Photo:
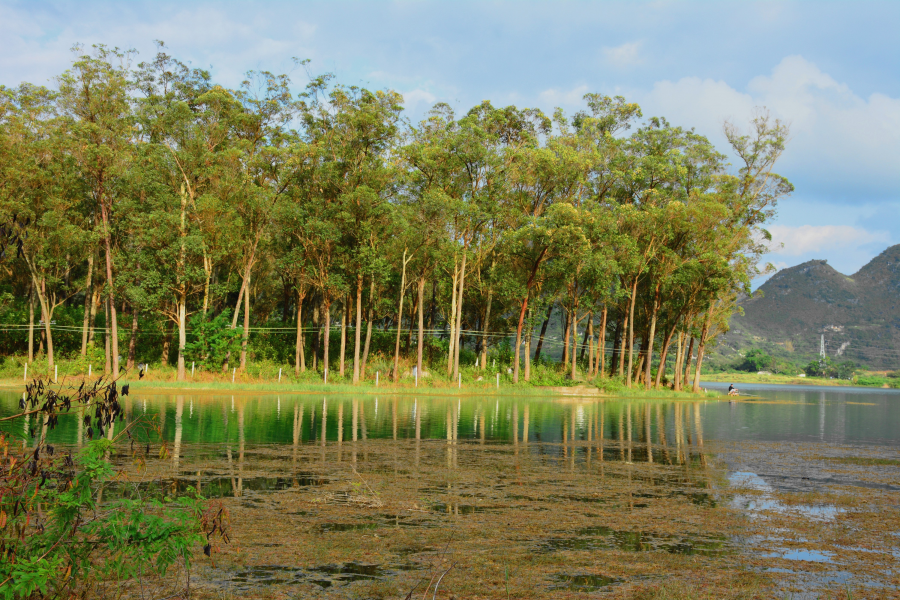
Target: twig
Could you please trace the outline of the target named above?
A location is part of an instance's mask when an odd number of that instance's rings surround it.
[[[441,576],[435,586],[433,595],[432,600],[435,600],[438,589],[441,582],[445,575],[451,570],[452,570],[457,563],[453,562],[451,565]]]

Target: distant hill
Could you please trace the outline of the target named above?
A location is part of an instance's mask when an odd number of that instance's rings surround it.
[[[745,315],[732,317],[732,330],[724,340],[721,349],[726,352],[773,344],[797,356],[798,361],[818,353],[821,334],[825,336],[826,353],[837,360],[853,360],[874,369],[900,369],[900,244],[887,249],[851,277],[836,271],[823,260],[814,260],[778,272],[760,287],[757,294],[740,302]]]

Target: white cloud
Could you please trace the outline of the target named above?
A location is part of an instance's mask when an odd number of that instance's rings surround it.
[[[837,250],[855,250],[870,244],[879,244],[883,246],[890,243],[891,237],[887,231],[870,231],[863,228],[844,225],[831,225],[819,226],[805,225],[796,227],[781,225],[774,225],[768,228],[773,237],[770,246],[770,253],[786,256],[799,256],[815,252],[827,252],[832,253]]]
[[[412,109],[424,102],[429,107],[434,104],[437,98],[434,94],[422,89],[414,89],[407,92],[402,92],[405,106],[408,109]]]
[[[642,42],[638,41],[636,42],[630,42],[614,47],[603,47],[601,50],[603,58],[606,62],[619,67],[625,67],[641,63],[642,59],[640,53]]]
[[[777,170],[792,179],[802,181],[801,192],[811,192],[824,196],[852,197],[865,188],[868,197],[896,198],[900,184],[900,99],[878,93],[862,98],[801,56],[788,56],[776,65],[770,75],[756,77],[749,81],[745,91],[739,91],[723,81],[690,77],[674,81],[659,81],[640,101],[646,113],[666,116],[674,124],[693,126],[722,149],[728,147],[721,133],[724,120],[731,120],[738,124],[748,121],[755,107],[764,106],[776,117],[791,124],[791,138]]]

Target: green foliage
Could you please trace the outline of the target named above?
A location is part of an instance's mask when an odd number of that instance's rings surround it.
[[[751,349],[746,353],[742,362],[737,366],[738,370],[751,372],[766,371],[776,372],[774,365],[776,360],[770,355],[759,349]]]
[[[853,361],[844,361],[838,364],[829,357],[811,362],[803,369],[807,376],[814,377],[821,377],[841,379],[847,380],[852,378],[860,367]]]
[[[240,351],[240,342],[243,331],[242,327],[232,329],[230,322],[231,309],[226,309],[218,315],[208,318],[202,314],[198,314],[191,318],[191,340],[185,344],[185,356],[188,361],[193,361],[206,368],[217,368],[223,364],[228,353],[233,354]]]
[[[190,564],[192,552],[206,542],[201,530],[202,503],[200,497],[183,497],[167,503],[152,499],[123,498],[101,503],[101,490],[115,478],[107,456],[113,450],[111,441],[103,439],[90,442],[73,460],[70,455],[53,454],[53,448],[40,445],[33,450],[16,451],[21,447],[0,436],[3,453],[2,487],[4,491],[0,505],[0,551],[3,555],[0,566],[0,599],[7,600],[87,594],[100,582],[163,575],[175,563]]]

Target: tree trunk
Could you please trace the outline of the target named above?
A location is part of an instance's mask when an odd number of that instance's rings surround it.
[[[564,337],[563,335],[564,344],[561,362],[564,367],[568,365],[569,344],[571,324],[571,316],[569,311],[564,308]]]
[[[701,335],[698,346],[698,352],[693,383],[692,392],[699,393],[701,389],[700,386],[700,382],[702,363],[704,355],[705,347],[714,309],[712,305],[711,305],[708,310],[701,333]]]
[[[249,339],[250,319],[250,295],[251,275],[249,267],[245,276],[246,286],[244,297],[243,334],[242,338],[240,360],[240,367],[243,372],[246,368],[247,351]]]
[[[420,278],[417,285],[418,324],[417,347],[417,353],[416,372],[421,379],[422,375],[424,342],[424,292],[426,280],[424,274]]]
[[[365,380],[365,373],[370,344],[372,333],[374,312],[375,294],[375,281],[374,274],[371,278],[369,301],[369,306],[367,316],[367,328],[361,366],[361,377]]]
[[[492,302],[492,288],[488,288],[488,293],[486,310],[485,314],[485,318],[482,329],[481,353],[480,360],[480,368],[483,372],[486,368],[487,356],[488,335],[490,330],[490,317]]]
[[[588,318],[590,319],[588,325],[585,329],[581,349],[578,357],[579,362],[583,362],[585,353],[589,348],[588,340],[589,336],[592,341],[592,325],[590,321],[594,317],[591,313]],[[593,356],[593,351],[591,346],[589,355]]]
[[[677,391],[680,390],[682,373],[682,366],[684,355],[684,332],[678,332],[678,338],[676,350],[676,357],[673,378],[673,390]]]
[[[111,348],[109,322],[110,315],[109,306],[109,299],[108,296],[104,303],[105,323],[104,321],[105,357],[105,373],[109,374],[112,370]],[[164,356],[168,350],[168,338],[165,339],[164,346]],[[164,360],[162,365],[166,366],[167,360]]]
[[[400,296],[398,304],[397,319],[397,330],[395,348],[393,370],[393,378],[394,382],[399,382],[399,357],[401,333],[402,328],[403,304],[405,292],[406,280],[406,267],[408,263],[406,249],[404,249],[402,260],[402,272],[400,292]]]
[[[106,272],[106,283],[108,287],[108,301],[109,319],[107,322],[107,328],[110,338],[110,352],[112,355],[112,371],[114,376],[118,376],[119,368],[118,335],[114,290],[113,265],[109,219],[108,209],[105,202],[101,198],[101,215],[104,226],[104,233]]]
[[[327,382],[327,373],[330,361],[329,352],[330,330],[330,321],[331,317],[330,312],[330,303],[323,298],[324,325],[323,338],[323,356],[322,360],[323,368],[323,376],[325,381]]]
[[[641,349],[638,354],[638,358],[636,368],[635,382],[637,386],[643,379],[644,372],[642,368],[645,363],[645,356],[643,347],[647,343],[642,339],[640,345]]]
[[[687,352],[685,358],[684,375],[683,373],[682,381],[681,390],[687,385],[688,381],[688,375],[690,371],[690,368],[695,340],[693,336],[691,336]]]
[[[624,318],[620,343],[620,350],[618,368],[618,375],[625,378],[625,361],[627,337],[629,322],[628,314],[626,313]]]
[[[636,275],[632,288],[628,320],[628,369],[626,383],[626,387],[632,388],[632,367],[634,356],[634,311],[636,300],[636,293],[638,282],[638,278]]]
[[[241,310],[241,307],[247,283],[247,278],[244,277],[241,285],[236,303],[234,312],[232,316],[232,320],[231,329],[236,329],[237,324]],[[230,349],[226,354],[222,369],[223,373],[227,372],[231,355]]]
[[[532,309],[529,309],[528,314],[527,325],[528,329],[527,329],[524,342],[525,346],[524,359],[525,370],[524,375],[524,379],[526,382],[530,381],[531,361],[531,341],[533,336]]]
[[[312,369],[315,371],[318,367],[318,360],[320,345],[320,321],[319,317],[320,313],[320,303],[313,302],[313,311],[312,320],[314,335],[311,348],[312,354]]]
[[[363,276],[358,274],[357,281],[356,306],[356,313],[354,345],[353,376],[353,384],[358,385],[361,372],[360,368],[361,350],[362,307],[362,298]]]
[[[456,339],[455,328],[455,323],[457,311],[456,307],[457,297],[458,269],[457,258],[454,256],[454,268],[452,280],[451,301],[451,308],[449,317],[449,341],[447,361],[447,376],[451,377],[453,370],[453,362],[455,354],[454,347]]]
[[[342,301],[342,314],[341,325],[340,348],[339,371],[340,378],[344,378],[345,373],[346,335],[346,331],[348,318],[349,305],[349,299],[345,296]]]
[[[605,340],[607,324],[607,308],[605,304],[602,311],[600,334],[598,338],[598,345],[597,349],[599,356],[599,366],[598,371],[601,376],[605,376]]]
[[[417,311],[417,304],[418,300],[416,297],[410,307],[410,313],[408,321],[409,325],[407,332],[407,335],[404,348],[404,355],[408,357],[410,353],[413,331],[413,325]]]
[[[528,304],[529,296],[527,293],[522,302],[516,333],[516,342],[514,355],[513,378],[513,383],[518,383],[519,375],[519,361],[522,339],[523,326]]]
[[[575,380],[577,376],[577,332],[578,316],[577,301],[573,307],[571,319],[572,325],[572,340],[571,363],[571,368],[570,379]]]
[[[553,305],[552,301],[548,306],[547,313],[542,325],[540,334],[538,342],[536,348],[534,356],[534,362],[536,363],[539,361],[544,339],[551,315]]]
[[[168,366],[169,357],[170,353],[171,333],[171,322],[167,321],[164,327],[165,327],[161,360],[161,366],[164,367]]]
[[[91,296],[90,317],[88,339],[88,345],[92,346],[95,340],[96,328],[96,317],[101,300],[102,292],[101,286],[96,285]]]
[[[663,342],[660,361],[654,385],[655,389],[660,389],[661,382],[665,374],[667,357],[673,334],[677,325],[677,319],[665,336]]]
[[[177,310],[178,324],[178,347],[177,370],[177,381],[184,381],[185,377],[185,361],[186,331],[186,295],[183,291],[178,298],[178,306]]]
[[[202,309],[204,317],[206,316],[208,310],[209,300],[210,283],[212,274],[212,261],[207,257],[206,250],[204,247],[203,254],[203,260],[205,277],[204,284],[204,291]]]
[[[88,269],[86,279],[84,309],[82,339],[81,356],[86,358],[88,341],[88,332],[90,324],[90,320],[92,292],[94,257],[92,251],[88,258]]]
[[[41,280],[40,286],[33,271],[32,276],[33,287],[36,291],[41,310],[42,319],[44,324],[44,332],[46,337],[48,365],[48,373],[52,373],[54,365],[54,356],[51,323],[51,314],[46,294],[46,289],[45,280]]]
[[[295,375],[299,376],[301,372],[306,372],[304,349],[304,345],[305,341],[303,333],[302,316],[302,306],[305,294],[298,289],[297,294],[297,310],[296,314],[297,326],[297,331],[295,353]]]
[[[621,336],[621,326],[623,321],[620,319],[616,321],[616,326],[613,332],[612,352],[610,362],[610,376],[614,375],[616,367],[617,366],[620,353],[620,348],[619,344]]]
[[[594,343],[593,320],[593,312],[589,316],[586,338],[588,343],[588,377],[593,378],[595,374],[595,360]]]
[[[126,365],[126,369],[130,370],[134,367],[136,350],[136,345],[138,330],[138,312],[132,305],[132,317],[131,336],[129,342],[128,356]]]
[[[28,362],[32,363],[34,359],[34,302],[35,298],[34,283],[32,282],[29,288],[29,317],[28,340]]]
[[[647,339],[646,365],[644,378],[645,390],[650,390],[651,381],[652,356],[659,303],[659,288],[657,285],[652,311],[650,327],[649,333]],[[660,372],[664,367],[660,363]]]
[[[462,314],[464,295],[464,286],[467,256],[467,246],[463,251],[463,256],[460,275],[459,286],[459,298],[457,303],[456,336],[456,342],[454,346],[454,364],[453,377],[455,381],[458,378],[459,372],[459,362],[461,346],[461,334]]]

